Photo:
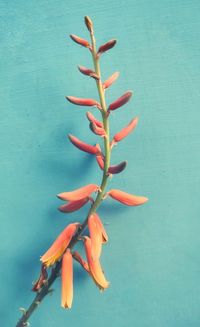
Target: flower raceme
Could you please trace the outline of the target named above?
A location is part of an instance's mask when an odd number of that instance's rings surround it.
[[[73,224],[69,224],[61,233],[51,246],[47,251],[40,259],[43,264],[47,267],[51,266],[57,261],[61,258],[69,244],[72,238],[76,232],[78,227],[79,225],[80,227],[80,223],[71,223]]]

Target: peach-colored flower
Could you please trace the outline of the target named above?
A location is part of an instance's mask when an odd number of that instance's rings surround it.
[[[136,206],[141,205],[148,201],[148,198],[143,196],[138,196],[127,193],[120,190],[115,189],[111,189],[107,194],[108,195],[114,199],[128,206]]]
[[[93,146],[83,142],[83,141],[80,140],[76,137],[70,134],[69,133],[68,137],[71,143],[75,146],[82,151],[92,154],[98,154],[99,152],[98,148],[96,147],[98,146]]]
[[[92,245],[91,240],[88,236],[84,236],[83,239],[84,239],[84,243],[87,259],[91,276],[92,276],[94,281],[101,291],[109,287],[109,283],[106,279],[102,270],[99,260],[97,259],[94,260],[92,256]]]
[[[119,72],[116,72],[110,76],[103,84],[103,88],[106,89],[112,85],[117,79],[119,76]]]
[[[130,99],[132,95],[132,91],[128,91],[119,98],[109,105],[108,110],[109,111],[115,110],[120,107],[127,103]]]
[[[70,249],[67,249],[63,256],[62,261],[61,277],[62,283],[61,302],[61,306],[64,308],[71,308],[73,299],[73,260],[72,255]]]
[[[71,223],[73,224],[69,224],[61,233],[51,246],[47,251],[40,259],[45,266],[48,267],[52,265],[61,258],[63,254],[70,242],[78,227],[79,225],[80,227],[80,223]]]
[[[102,246],[102,232],[99,224],[96,218],[96,214],[92,214],[88,219],[88,227],[90,235],[92,247],[91,252],[92,250],[92,256],[93,260],[98,259],[100,258]]]
[[[64,192],[57,195],[57,197],[61,199],[61,200],[68,201],[75,201],[80,200],[87,197],[91,195],[91,193],[98,191],[100,188],[98,185],[94,184],[89,184],[73,191],[69,192]]]
[[[71,201],[66,204],[63,205],[58,208],[61,212],[68,213],[70,213],[78,210],[82,207],[89,201],[89,197],[88,197],[75,201]]]
[[[95,216],[96,222],[99,226],[100,231],[101,229],[102,239],[102,243],[107,243],[108,241],[108,236],[101,220],[98,214],[95,212],[93,215]]]

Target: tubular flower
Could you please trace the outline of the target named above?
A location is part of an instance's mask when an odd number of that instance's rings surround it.
[[[99,56],[103,53],[109,50],[114,47],[117,41],[114,39],[111,40],[99,47],[97,54],[97,56]]]
[[[84,236],[84,245],[87,258],[88,265],[89,267],[90,273],[94,281],[101,291],[109,287],[109,282],[106,280],[99,261],[98,259],[93,260],[92,253],[92,245],[91,240],[88,236]]]
[[[110,166],[108,169],[108,173],[111,174],[117,174],[121,172],[125,169],[127,165],[127,161],[124,161],[120,163],[119,164]]]
[[[96,223],[99,225],[99,229],[101,230],[102,238],[102,243],[107,243],[108,241],[108,236],[106,232],[102,222],[100,218],[97,213],[92,214],[95,216]]]
[[[128,91],[119,98],[115,101],[109,105],[108,110],[108,111],[112,111],[115,110],[120,107],[127,103],[130,99],[132,95],[132,91]]]
[[[61,199],[61,200],[68,201],[75,201],[80,200],[89,196],[90,196],[90,194],[99,190],[100,189],[98,185],[94,184],[89,184],[73,191],[69,192],[64,192],[57,195],[57,197]]]
[[[99,77],[94,71],[83,66],[78,66],[79,71],[83,74],[91,77],[97,80],[99,80]]]
[[[91,154],[98,154],[99,152],[98,148],[96,147],[98,146],[93,146],[83,142],[76,137],[70,134],[69,133],[68,137],[71,143],[80,150]]]
[[[116,72],[110,76],[103,84],[103,88],[106,89],[112,85],[117,79],[119,76],[119,72]]]
[[[82,207],[89,201],[89,197],[88,197],[75,201],[71,201],[66,204],[63,205],[59,207],[59,209],[61,212],[68,213],[73,212],[78,210]]]
[[[103,127],[103,123],[95,118],[91,112],[90,114],[89,110],[86,114],[86,115],[88,119],[91,123],[95,123],[98,127]]]
[[[91,243],[92,247],[91,252],[92,250],[92,258],[93,260],[98,259],[100,258],[102,246],[102,232],[98,222],[95,214],[92,214],[88,219],[88,227],[90,235]]]
[[[78,226],[80,226],[80,223],[71,223],[73,224],[69,224],[61,233],[51,246],[47,251],[40,259],[45,266],[48,267],[52,265],[61,258],[63,254],[70,242],[77,229]]]
[[[107,194],[108,195],[114,199],[128,206],[136,206],[141,205],[148,201],[148,198],[143,196],[140,196],[132,195],[128,193],[124,192],[120,190],[115,189],[111,189]]]
[[[100,109],[101,109],[101,106],[96,100],[88,98],[79,98],[72,96],[66,96],[66,99],[70,102],[76,105],[83,106],[95,106]]]
[[[70,36],[72,40],[78,44],[83,46],[87,48],[90,48],[90,43],[86,40],[80,37],[73,34],[70,35]]]
[[[73,251],[73,255],[72,253],[74,259],[81,264],[81,265],[89,274],[90,272],[89,273],[89,268],[88,264],[81,256],[76,250],[74,253]]]
[[[116,143],[120,141],[133,131],[137,125],[138,121],[138,117],[136,117],[132,119],[128,125],[124,127],[121,131],[114,135],[113,139],[111,143],[111,145]]]
[[[71,308],[73,299],[73,260],[72,255],[70,251],[70,249],[67,249],[63,256],[62,261],[61,275],[62,285],[61,302],[61,306],[64,308]]]

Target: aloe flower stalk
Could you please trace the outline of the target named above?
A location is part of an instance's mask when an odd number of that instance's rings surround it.
[[[128,125],[114,135],[111,142],[109,124],[110,112],[126,104],[131,98],[132,92],[128,91],[108,106],[107,107],[105,96],[105,90],[113,84],[119,76],[118,71],[110,76],[106,81],[102,81],[100,66],[101,55],[113,48],[117,44],[115,39],[109,41],[102,45],[97,50],[92,20],[86,15],[85,23],[90,35],[90,42],[80,37],[73,34],[69,35],[74,42],[87,49],[92,56],[94,68],[90,69],[83,66],[78,66],[80,72],[86,76],[93,78],[98,90],[99,99],[87,98],[81,98],[74,96],[67,96],[66,99],[73,104],[83,107],[93,107],[99,110],[101,116],[101,120],[97,119],[91,112],[87,112],[86,116],[89,121],[89,127],[99,140],[102,140],[103,146],[100,147],[98,140],[95,145],[91,145],[80,140],[77,137],[70,134],[68,136],[71,143],[80,150],[95,156],[98,165],[102,172],[102,178],[101,183],[92,182],[91,184],[80,186],[72,191],[68,190],[58,194],[57,197],[66,202],[57,208],[64,214],[67,214],[68,219],[70,213],[79,210],[84,206],[90,204],[88,214],[83,222],[69,223],[41,257],[41,267],[39,276],[36,282],[33,284],[32,291],[37,292],[35,297],[27,310],[23,309],[23,314],[15,327],[24,327],[29,325],[28,320],[33,313],[48,294],[52,292],[51,287],[55,280],[61,276],[61,307],[70,309],[73,301],[73,261],[75,260],[83,269],[101,291],[107,289],[110,284],[106,278],[100,262],[102,250],[108,241],[108,236],[102,221],[97,212],[98,207],[106,200],[110,198],[128,206],[137,206],[143,204],[148,200],[146,197],[133,195],[117,189],[107,190],[108,183],[111,176],[122,172],[127,167],[127,161],[123,160],[120,164],[111,165],[111,154],[113,145],[120,141],[133,131],[139,119],[134,118]],[[78,242],[82,242],[85,253],[84,259],[74,248]],[[85,234],[86,228],[89,230],[89,236]]]

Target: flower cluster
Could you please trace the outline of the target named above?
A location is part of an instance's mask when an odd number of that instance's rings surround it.
[[[82,224],[79,222],[69,224],[60,234],[50,247],[41,257],[42,266],[40,275],[33,287],[33,291],[39,292],[48,281],[47,270],[53,268],[57,262],[61,262],[61,274],[62,286],[61,305],[65,308],[71,308],[73,297],[73,260],[76,260],[91,277],[100,290],[106,289],[109,285],[101,266],[100,259],[102,249],[102,245],[108,242],[108,236],[101,220],[96,211],[102,201],[109,197],[127,206],[136,206],[144,204],[148,200],[146,197],[133,195],[117,189],[106,190],[108,180],[114,174],[120,173],[127,167],[127,161],[123,161],[115,165],[110,165],[110,157],[113,147],[133,131],[137,125],[138,121],[137,117],[133,118],[128,125],[115,134],[111,140],[109,136],[109,120],[110,112],[122,107],[131,99],[132,95],[131,90],[126,92],[108,106],[106,106],[105,97],[105,90],[111,86],[116,81],[120,74],[116,72],[105,81],[102,82],[99,62],[102,54],[113,48],[116,44],[116,40],[111,40],[100,46],[97,51],[92,22],[89,17],[85,17],[85,22],[91,37],[91,43],[88,41],[76,35],[70,35],[71,39],[78,44],[86,48],[91,52],[94,64],[94,70],[82,66],[78,66],[79,71],[83,74],[94,79],[98,88],[99,96],[99,100],[88,98],[81,98],[73,96],[67,96],[66,99],[73,104],[84,107],[96,107],[100,112],[102,117],[102,121],[98,120],[90,111],[86,112],[86,117],[89,122],[89,129],[103,141],[105,147],[101,147],[99,143],[93,145],[86,143],[75,136],[70,134],[68,136],[70,142],[77,148],[96,157],[97,164],[103,172],[103,177],[100,185],[94,184],[85,185],[75,190],[63,192],[56,196],[65,203],[58,208],[62,213],[71,213],[79,209],[88,203],[91,204],[87,218]],[[74,245],[78,242],[83,242],[86,257],[84,260],[79,253],[73,250]],[[88,227],[89,237],[85,233],[85,227]]]

